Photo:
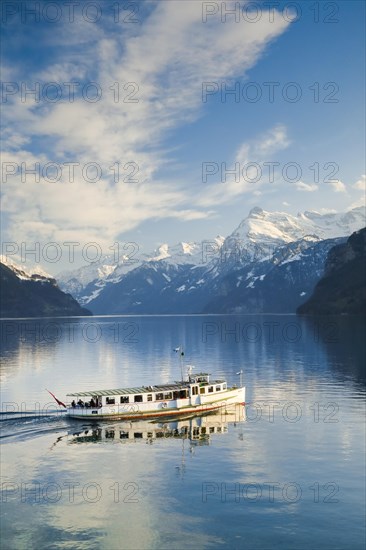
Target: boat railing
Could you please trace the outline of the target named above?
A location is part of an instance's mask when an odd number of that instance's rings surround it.
[[[87,403],[81,402],[83,403],[71,403],[69,406],[70,408],[75,409],[98,409],[102,408],[102,404],[100,403],[91,405],[90,403],[86,402]]]

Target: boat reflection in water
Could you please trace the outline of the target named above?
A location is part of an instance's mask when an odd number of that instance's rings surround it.
[[[128,421],[96,424],[95,422],[85,425],[80,430],[68,432],[72,437],[68,440],[68,444],[93,443],[135,443],[140,441],[148,443],[169,438],[174,439],[187,439],[196,444],[209,444],[210,437],[214,434],[219,435],[227,433],[230,425],[234,426],[239,422],[245,421],[245,407],[241,405],[235,405],[219,412],[171,420],[167,418],[164,422],[142,420],[136,421]]]

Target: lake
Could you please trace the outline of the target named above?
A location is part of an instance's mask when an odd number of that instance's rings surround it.
[[[364,325],[359,318],[300,319],[295,316],[256,316],[165,316],[3,320],[1,324],[2,448],[2,549],[211,549],[364,549],[365,540],[365,362]],[[108,421],[97,423],[67,420],[45,389],[49,389],[63,402],[68,392],[165,383],[180,379],[179,357],[172,350],[181,345],[185,348],[185,363],[238,384],[241,368],[246,389],[246,406],[207,416],[172,422],[132,422]]]

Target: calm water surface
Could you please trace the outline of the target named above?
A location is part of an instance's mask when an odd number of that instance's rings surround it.
[[[176,316],[168,317],[104,317],[85,319],[6,320],[1,322],[2,446],[2,549],[202,549],[207,548],[238,549],[363,549],[365,544],[365,432],[364,428],[365,364],[364,326],[356,319],[301,320],[293,316]],[[84,423],[65,419],[51,400],[46,387],[64,401],[68,392],[162,383],[180,379],[179,360],[172,350],[182,344],[186,350],[185,363],[218,375],[225,375],[230,383],[239,383],[238,371],[243,368],[248,404],[228,412],[173,423],[130,422]]]

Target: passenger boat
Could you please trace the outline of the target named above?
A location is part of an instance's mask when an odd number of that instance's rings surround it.
[[[229,387],[225,379],[210,380],[210,374],[206,373],[192,374],[192,366],[188,370],[188,378],[184,381],[161,385],[78,392],[67,394],[72,400],[72,404],[67,406],[67,413],[70,418],[81,419],[135,419],[169,417],[177,415],[183,415],[198,414],[212,411],[238,403],[245,404],[245,388],[240,381],[240,387],[235,386]]]

